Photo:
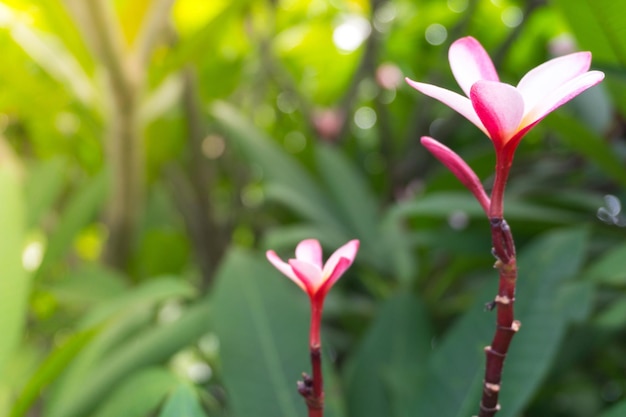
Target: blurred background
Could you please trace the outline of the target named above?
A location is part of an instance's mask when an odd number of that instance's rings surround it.
[[[488,223],[474,197],[419,144],[420,135],[434,136],[465,158],[489,189],[495,164],[492,144],[478,129],[446,107],[406,86],[404,76],[459,91],[446,60],[450,42],[471,34],[488,49],[503,81],[514,85],[529,70],[550,58],[580,50],[593,51],[593,68],[605,71],[606,80],[545,119],[521,141],[506,194],[505,215],[516,239],[521,262],[517,308],[523,326],[506,361],[499,416],[614,417],[626,415],[626,246],[621,209],[626,183],[626,0],[210,0],[3,0],[0,9],[0,417],[162,417],[297,417],[307,412],[294,383],[308,368],[308,300],[301,290],[266,263],[263,252],[270,248],[289,258],[300,239],[318,238],[328,253],[354,237],[361,240],[361,250],[352,268],[326,299],[324,339],[328,417],[463,417],[477,413],[484,363],[483,349],[493,335],[495,315],[484,310],[498,288]]]

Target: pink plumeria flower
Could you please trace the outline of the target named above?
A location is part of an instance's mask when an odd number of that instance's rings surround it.
[[[493,142],[496,148],[515,147],[524,134],[552,111],[564,104],[587,89],[599,83],[605,77],[601,71],[590,71],[591,52],[578,52],[550,60],[529,71],[521,80],[516,87],[500,82],[493,63],[485,50],[477,40],[472,37],[465,37],[454,42],[449,49],[449,60],[452,72],[465,96],[437,86],[417,82],[407,79],[408,84],[419,91],[444,103],[465,117],[485,133]]]
[[[320,347],[320,336],[321,314],[325,297],[329,290],[334,284],[352,264],[358,251],[360,243],[358,240],[351,240],[333,253],[324,265],[322,261],[322,249],[318,240],[312,239],[302,240],[297,246],[295,251],[296,257],[285,262],[271,249],[266,252],[267,259],[281,272],[294,282],[309,295],[312,310],[310,336],[310,347]]]
[[[449,49],[449,61],[453,75],[466,96],[443,88],[406,79],[407,83],[419,91],[442,102],[465,117],[485,133],[493,142],[496,152],[496,176],[489,203],[488,217],[502,217],[504,189],[516,147],[527,132],[551,112],[591,87],[602,81],[604,74],[599,71],[589,71],[592,55],[588,52],[578,52],[553,59],[529,71],[520,81],[516,87],[500,82],[493,63],[485,50],[475,38],[465,37],[454,42]],[[469,167],[459,165],[456,154],[430,138],[421,142],[451,169],[462,182],[469,180]],[[474,187],[473,192],[483,207],[487,201],[481,191]],[[470,185],[476,185],[473,178]]]

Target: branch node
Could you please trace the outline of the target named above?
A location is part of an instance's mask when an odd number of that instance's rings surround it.
[[[485,389],[490,391],[493,392],[499,392],[501,387],[500,384],[485,382],[484,385]]]
[[[489,345],[485,347],[484,350],[487,354],[491,354],[502,358],[506,357],[506,353],[502,353],[492,349],[491,345]]]
[[[514,302],[514,298],[512,299],[505,295],[504,296],[496,295],[494,302],[497,303],[504,305],[508,305]]]
[[[501,407],[499,403],[494,407],[492,408],[487,407],[482,404],[482,402],[481,401],[480,408],[482,412],[491,413],[495,413],[501,409]]]

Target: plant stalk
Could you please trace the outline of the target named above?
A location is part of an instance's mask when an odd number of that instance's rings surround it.
[[[321,347],[320,330],[322,307],[323,300],[311,298],[311,308],[310,347],[310,354],[312,369],[312,377],[303,372],[303,380],[298,382],[298,392],[304,397],[308,410],[308,417],[323,417],[324,400],[322,367],[321,362]]]
[[[482,397],[480,407],[479,417],[493,417],[501,409],[498,400],[504,362],[512,339],[516,332],[520,329],[521,323],[514,319],[514,306],[517,271],[515,247],[510,227],[502,217],[492,217],[490,220],[494,255],[496,259],[495,267],[499,270],[499,291],[491,305],[497,309],[497,321],[495,333],[491,344],[485,347],[486,359],[486,366]]]

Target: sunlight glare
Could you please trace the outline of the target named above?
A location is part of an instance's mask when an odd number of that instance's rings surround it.
[[[29,272],[34,271],[38,268],[41,263],[43,256],[44,249],[42,241],[33,241],[28,243],[22,253],[22,264],[25,270]]]
[[[333,41],[336,47],[342,52],[348,53],[356,50],[369,36],[371,32],[371,27],[368,20],[358,15],[350,15],[343,18],[340,24],[335,29],[333,33]]]

